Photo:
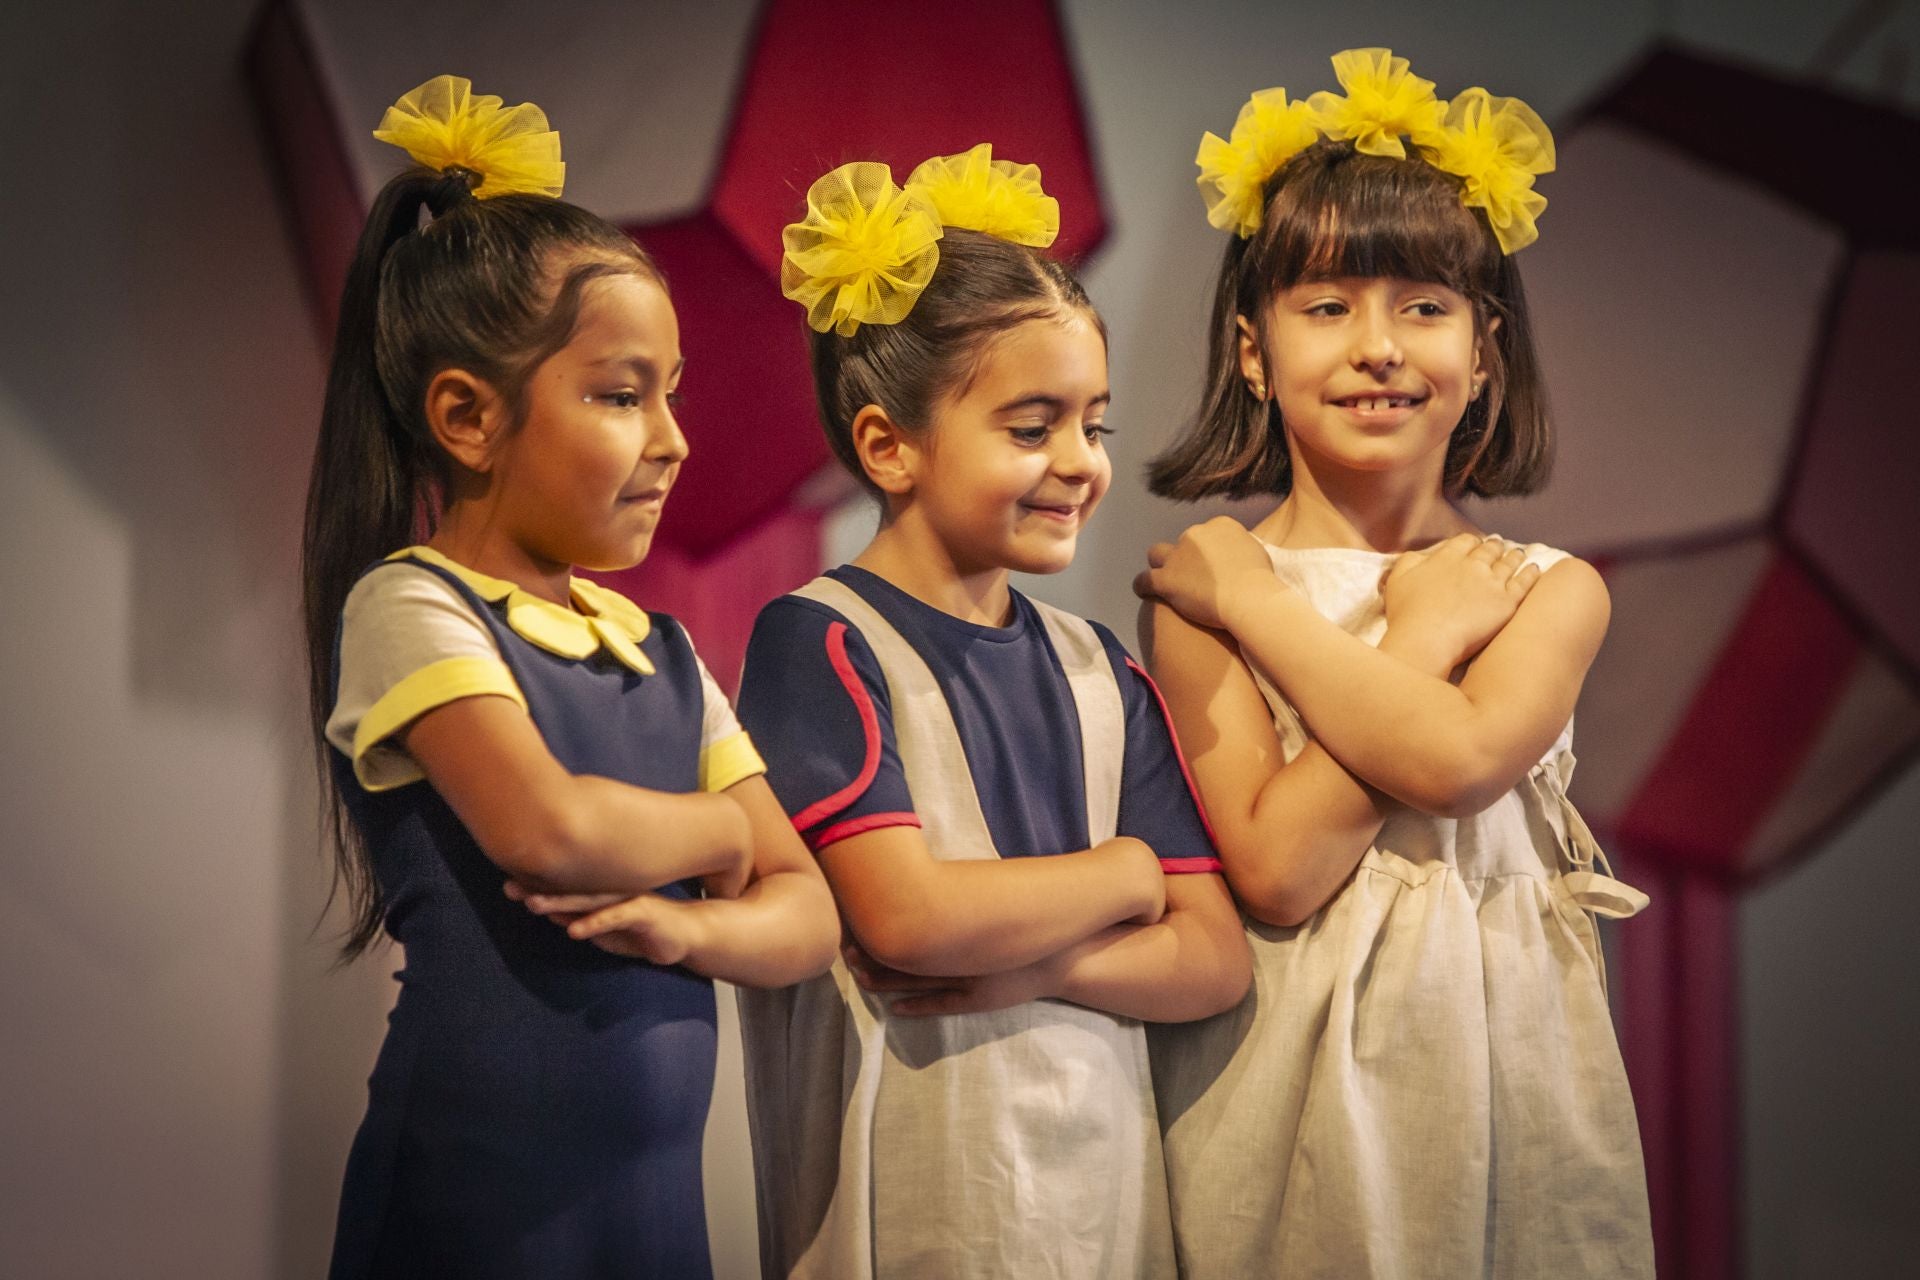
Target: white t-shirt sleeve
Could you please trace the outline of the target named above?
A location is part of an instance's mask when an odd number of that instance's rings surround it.
[[[723,791],[748,777],[766,773],[766,766],[738,721],[733,708],[705,665],[696,654],[703,694],[703,717],[700,762],[700,789],[709,792]]]
[[[408,563],[393,563],[370,572],[357,583],[344,605],[336,701],[326,730],[329,743],[352,761],[357,779],[369,791],[385,791],[422,779],[422,771],[394,738],[422,714],[453,701],[472,696],[502,696],[527,706],[489,631],[454,588],[430,570]]]

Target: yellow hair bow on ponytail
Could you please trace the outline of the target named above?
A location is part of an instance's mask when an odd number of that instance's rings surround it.
[[[895,186],[886,164],[862,161],[843,165],[822,176],[808,189],[806,218],[783,228],[782,293],[805,306],[810,328],[851,337],[861,324],[893,324],[905,318],[933,276],[939,260],[939,243],[947,226],[976,231],[1018,244],[1042,249],[1053,244],[1059,229],[1058,203],[1041,189],[1039,168],[993,159],[991,145],[983,142],[963,153],[932,158],[915,168],[904,187]]]
[[[896,323],[908,313],[934,273],[943,226],[929,201],[921,194],[895,186],[887,165],[860,161],[838,167],[819,179],[808,189],[806,219],[783,228],[782,293],[806,307],[809,327],[850,337],[862,323]]]
[[[562,161],[559,135],[550,129],[546,116],[537,106],[526,102],[507,109],[498,96],[472,94],[468,79],[442,74],[411,90],[386,111],[373,137],[402,149],[424,167],[438,171],[465,170],[481,177],[472,192],[479,199],[518,192],[558,197],[562,192],[565,168]]]
[[[908,178],[904,189],[920,193],[931,203],[943,226],[971,230],[1035,248],[1046,248],[1056,240],[1059,229],[1059,202],[1042,191],[1039,167],[992,159],[992,144],[983,142],[960,154],[930,158],[918,166]]]

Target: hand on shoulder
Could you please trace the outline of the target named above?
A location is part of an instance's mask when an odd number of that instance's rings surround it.
[[[1133,585],[1137,595],[1161,599],[1191,622],[1212,629],[1229,629],[1226,615],[1234,603],[1262,585],[1274,586],[1278,583],[1264,545],[1241,524],[1228,516],[1218,516],[1186,529],[1174,543],[1155,543],[1148,551],[1149,568],[1137,576]]]

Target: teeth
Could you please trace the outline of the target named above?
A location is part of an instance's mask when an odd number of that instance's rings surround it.
[[[1412,399],[1407,397],[1359,397],[1351,401],[1354,407],[1363,411],[1377,411],[1393,408],[1409,407],[1412,403]]]

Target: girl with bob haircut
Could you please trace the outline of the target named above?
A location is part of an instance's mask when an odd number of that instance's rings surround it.
[[[673,412],[681,366],[677,323],[658,270],[625,234],[560,199],[559,143],[538,108],[471,94],[467,80],[441,76],[401,98],[376,132],[418,161],[377,195],[346,281],[309,496],[303,557],[313,733],[327,776],[337,867],[353,916],[345,954],[364,952],[382,931],[405,948],[400,990],[347,1166],[331,1270],[333,1277],[707,1276],[709,1269],[699,1161],[716,1054],[713,979],[776,985],[818,974],[832,958],[838,931],[826,888],[762,777],[765,768],[677,624],[571,572],[626,567],[643,558],[687,449]],[[600,908],[567,934],[509,899],[563,920]],[[543,894],[618,889],[612,897]]]
[[[1109,631],[1013,591],[1009,572],[1060,572],[1108,485],[1106,340],[1100,320],[1069,271],[1037,251],[1054,241],[1059,215],[1035,168],[994,160],[984,145],[923,164],[898,188],[884,164],[847,164],[813,184],[806,219],[785,229],[785,292],[807,308],[820,413],[834,452],[883,507],[879,529],[860,555],[762,611],[749,648],[740,703],[782,802],[820,861],[851,935],[845,962],[824,978],[741,1000],[761,1215],[763,1273],[770,1276],[1162,1277],[1174,1273],[1164,1165],[1141,1020],[1196,1019],[1233,1006],[1250,976],[1244,937],[1155,690]]]
[[[1154,1050],[1181,1274],[1196,1278],[1265,1275],[1652,1276],[1651,1234],[1634,1109],[1607,1008],[1595,914],[1632,915],[1646,898],[1613,878],[1568,795],[1573,704],[1608,623],[1608,594],[1594,569],[1561,551],[1484,536],[1454,502],[1530,491],[1545,478],[1552,444],[1516,253],[1536,236],[1534,176],[1553,169],[1552,137],[1526,105],[1472,88],[1445,105],[1389,51],[1368,48],[1332,59],[1346,95],[1255,93],[1227,141],[1208,134],[1197,158],[1213,224],[1233,233],[1217,282],[1204,401],[1194,426],[1150,467],[1153,490],[1175,498],[1276,496],[1280,503],[1249,529],[1221,516],[1153,548],[1139,582],[1152,661],[1211,817],[1226,875],[1248,919],[1255,990],[1236,1010],[1197,1025],[1155,1029]]]

